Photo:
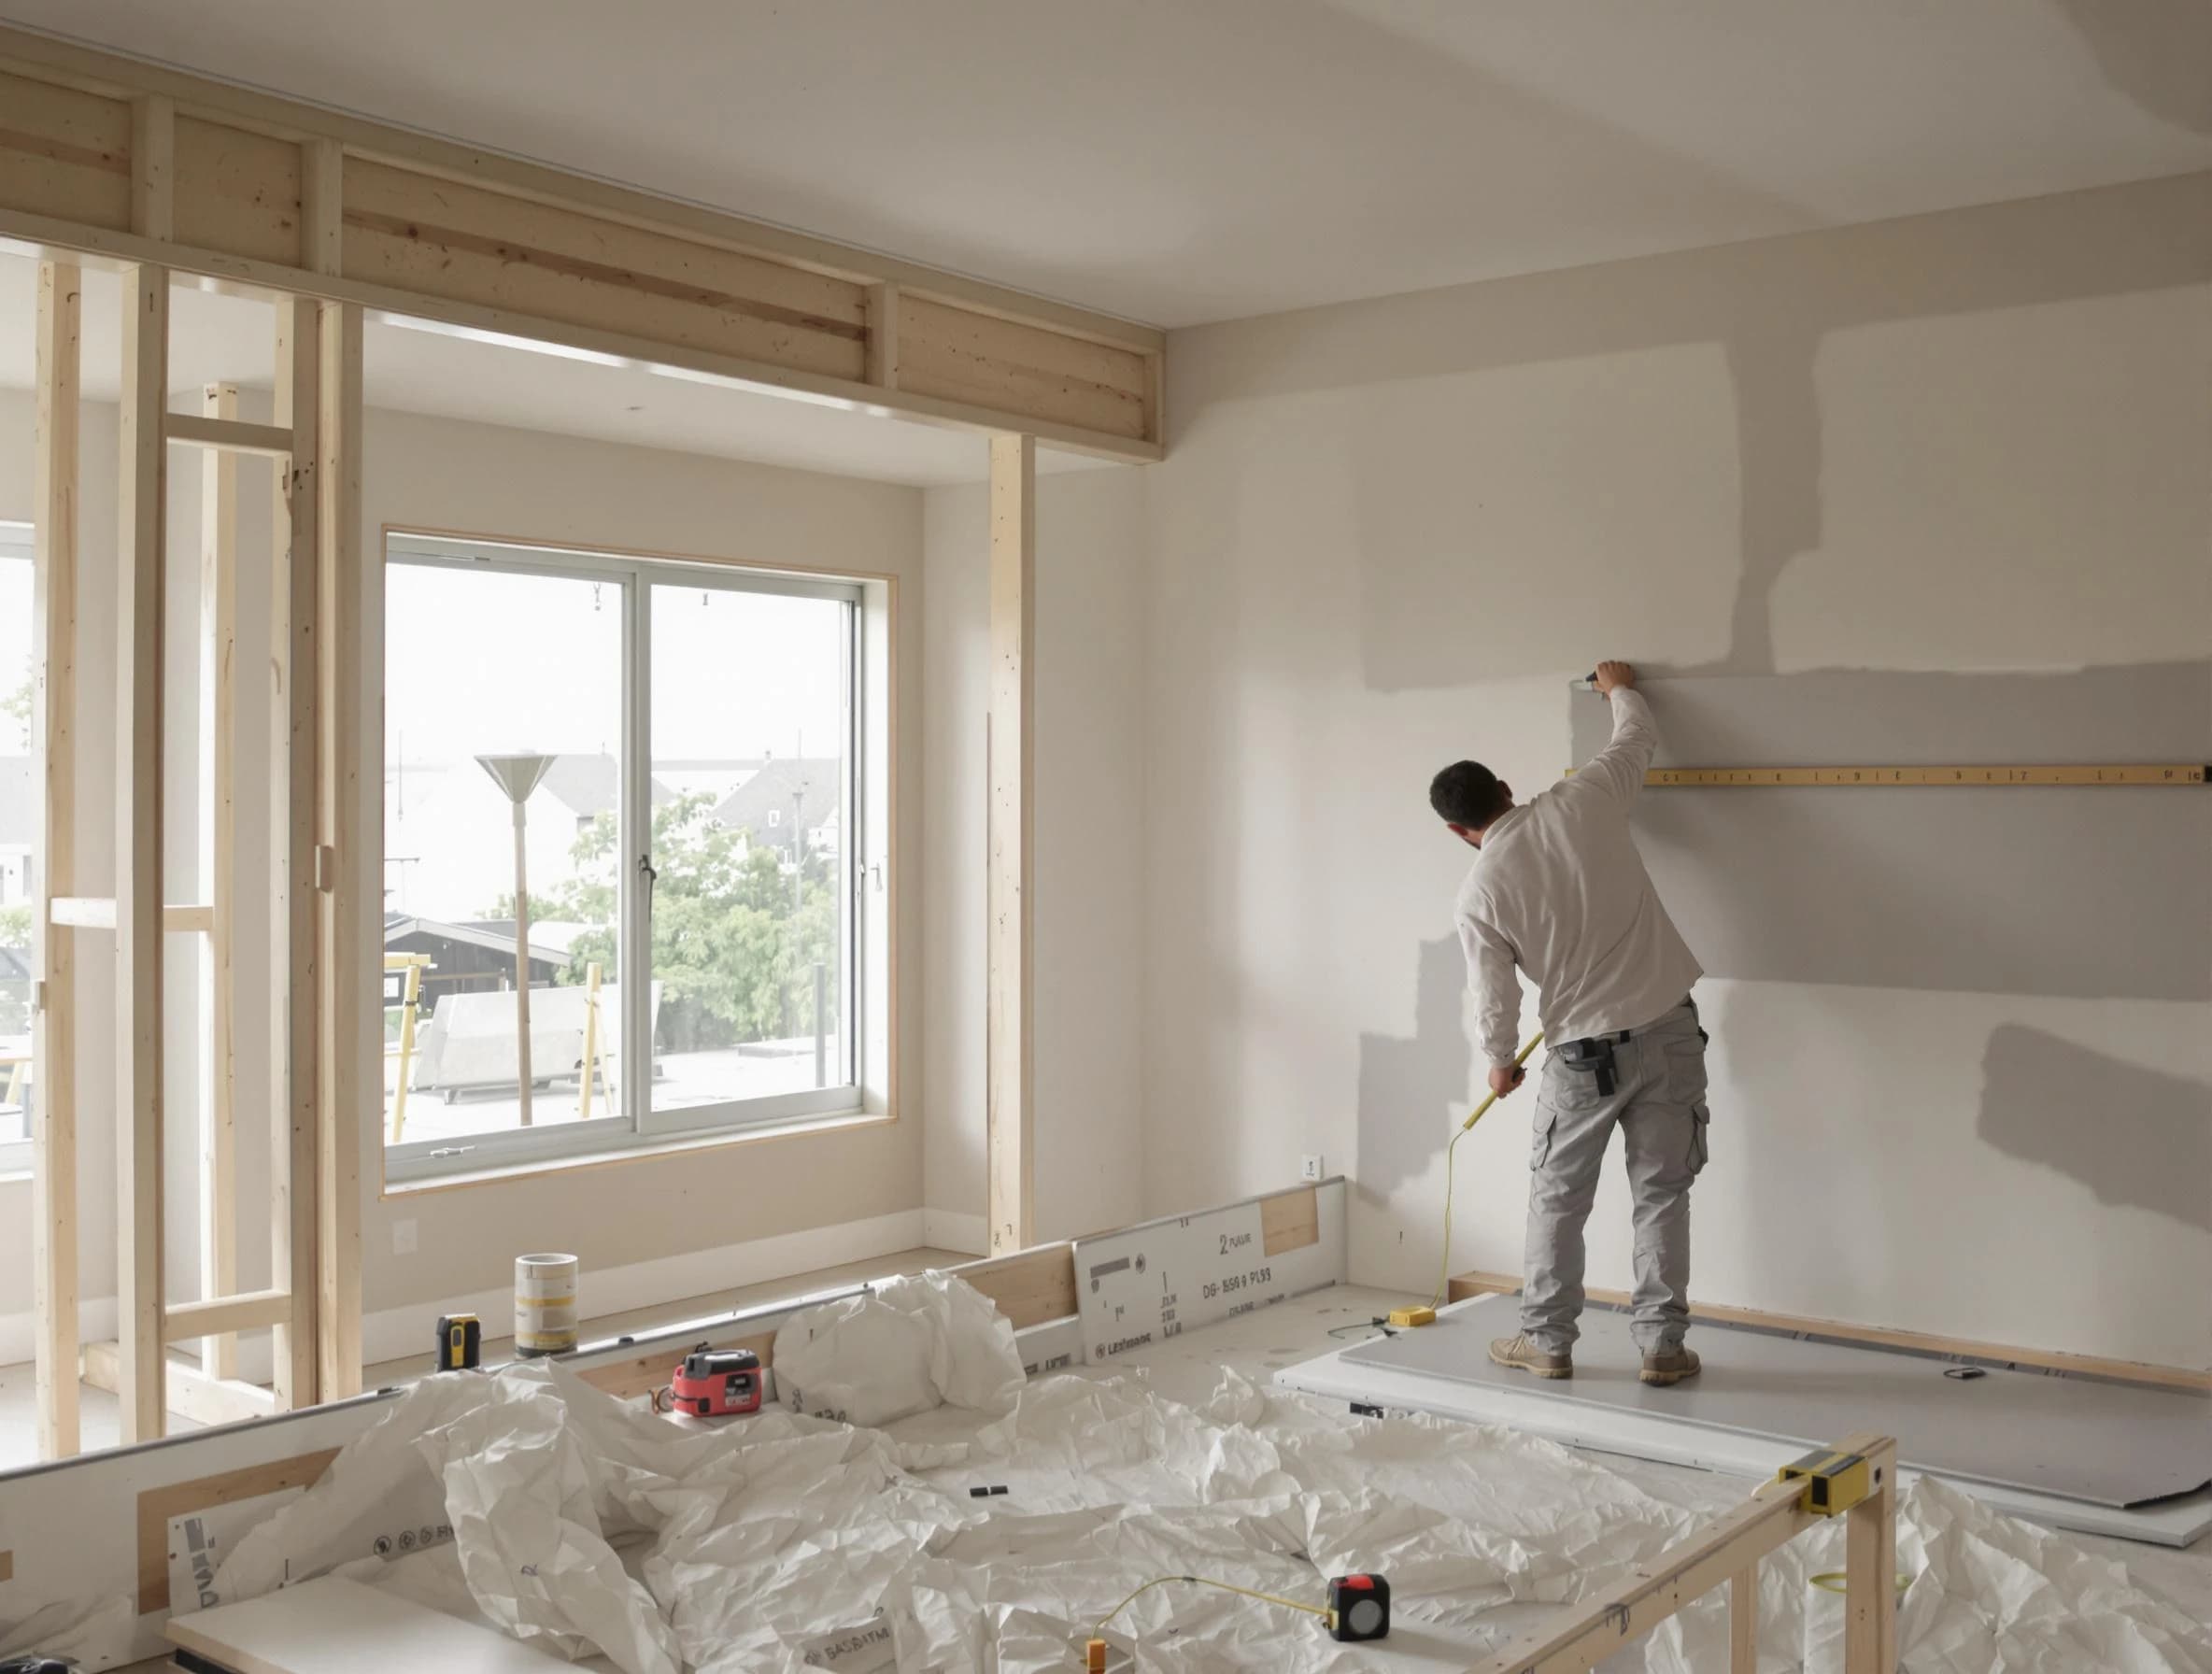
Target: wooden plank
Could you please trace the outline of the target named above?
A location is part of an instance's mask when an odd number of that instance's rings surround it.
[[[309,272],[335,276],[343,271],[344,230],[343,201],[344,152],[338,142],[313,138],[303,144],[302,217],[300,262]]]
[[[1077,1314],[1079,1305],[1072,1244],[1060,1242],[963,1265],[955,1270],[957,1275],[991,1299],[1017,1331]]]
[[[1530,1633],[1505,1653],[1477,1667],[1485,1674],[1581,1674],[1766,1554],[1821,1519],[1802,1508],[1803,1495],[1768,1482],[1733,1511],[1721,1515],[1658,1556],[1637,1565],[1625,1577],[1571,1608],[1569,1620]]]
[[[165,583],[166,451],[161,427],[166,394],[169,281],[165,268],[140,266],[125,271],[121,287],[121,377],[119,429],[116,756],[116,1050],[118,1301],[121,1378],[121,1439],[126,1444],[161,1437],[164,1415],[161,1314],[163,1300],[163,1022],[162,1008],[163,734]]]
[[[1270,1256],[1318,1242],[1320,1238],[1317,1188],[1305,1186],[1262,1199],[1260,1203],[1264,1254]]]
[[[988,1241],[992,1255],[1024,1249],[1033,1241],[1033,1085],[1032,995],[1033,758],[1035,577],[1035,439],[1026,435],[996,435],[989,445],[991,682],[987,723],[986,1132]]]
[[[166,1365],[167,1407],[170,1416],[185,1418],[200,1427],[242,1423],[273,1416],[279,1410],[272,1391],[236,1379],[214,1379],[194,1362],[171,1355]],[[120,1387],[118,1345],[111,1341],[85,1344],[82,1355],[82,1382],[92,1388],[114,1392]]]
[[[1894,1441],[1882,1440],[1874,1445],[1843,1443],[1841,1447],[1866,1456],[1874,1483],[1873,1493],[1847,1513],[1844,1674],[1891,1674],[1897,1668],[1895,1467]]]
[[[143,237],[163,241],[175,239],[175,103],[163,94],[149,94],[133,102],[130,161],[131,230]]]
[[[268,1461],[206,1477],[145,1490],[136,1497],[137,1606],[140,1614],[165,1611],[170,1606],[167,1563],[168,1525],[172,1517],[272,1494],[287,1488],[312,1486],[340,1450],[329,1448],[290,1457]]]
[[[255,454],[288,461],[294,441],[290,428],[245,421],[236,418],[234,399],[230,411],[220,413],[210,411],[201,415],[169,414],[165,421],[165,434],[172,444],[196,446],[222,451]]]
[[[178,115],[175,124],[176,234],[177,241],[188,246],[219,248],[274,262],[293,262],[302,250],[302,155],[298,144],[191,116]]]
[[[236,1117],[236,1055],[234,924],[238,538],[240,463],[235,453],[211,448],[201,459],[201,529],[199,575],[199,870],[202,899],[208,903],[207,939],[199,952],[209,1064],[203,1074],[198,1180],[200,1286],[203,1296],[228,1297],[237,1290]],[[234,1378],[238,1368],[235,1335],[222,1335],[202,1342],[200,1359],[218,1378]],[[236,384],[206,385],[202,397],[206,416],[219,422],[236,422],[240,407]]]
[[[1775,1330],[1846,1343],[1903,1350],[1961,1360],[1983,1361],[2181,1389],[2212,1391],[2212,1372],[1982,1341],[1718,1304],[1693,1304],[1692,1319]],[[1514,1275],[1471,1270],[1451,1279],[1447,1298],[1455,1301],[1484,1294],[1519,1294],[1523,1282]],[[1592,1287],[1585,1294],[1590,1301],[1627,1308],[1633,1300],[1629,1292]]]
[[[274,413],[276,423],[292,429],[295,446],[276,477],[269,612],[270,678],[271,1067],[271,1276],[292,1294],[292,1316],[275,1328],[273,1382],[278,1406],[289,1411],[317,1400],[319,1043],[318,899],[311,886],[318,818],[317,746],[319,305],[310,298],[292,297],[276,302]]]
[[[281,1289],[266,1289],[249,1293],[225,1294],[193,1301],[170,1304],[165,1311],[163,1332],[164,1341],[175,1342],[201,1337],[230,1336],[239,1331],[267,1328],[291,1316],[290,1293]],[[231,1377],[234,1372],[220,1372],[219,1376]]]
[[[855,379],[862,376],[866,331],[863,287],[660,234],[612,226],[593,217],[349,156],[344,176],[344,269],[347,275],[481,305],[517,308],[549,319],[638,332],[645,335]]]
[[[358,1393],[361,1380],[360,1183],[363,1061],[361,1043],[365,961],[361,915],[376,899],[362,863],[361,708],[362,580],[360,550],[361,511],[362,312],[349,305],[328,305],[319,315],[317,614],[318,840],[332,857],[331,873],[319,896],[318,1074],[318,1397],[324,1402]]]
[[[900,389],[1028,414],[1111,434],[1141,439],[1148,433],[1145,395],[1151,382],[1145,355],[1077,340],[909,295],[900,300],[899,318]]]
[[[31,949],[37,1000],[31,1019],[35,1097],[31,1229],[35,1326],[34,1353],[39,1455],[44,1460],[74,1455],[79,1449],[78,1182],[75,968],[71,936],[54,933],[52,901],[76,887],[76,747],[81,275],[74,263],[40,263],[36,316],[34,543],[32,779],[42,786]]]
[[[670,1383],[674,1366],[694,1345],[687,1343],[678,1348],[666,1345],[645,1351],[631,1358],[577,1369],[577,1375],[602,1391],[624,1399],[649,1395]],[[707,1340],[710,1347],[722,1350],[749,1349],[758,1355],[763,1367],[772,1366],[774,1331],[757,1334]]]
[[[163,911],[163,924],[164,930],[170,933],[190,933],[213,934],[216,918],[216,908],[210,904],[167,904]]]
[[[899,332],[900,291],[895,284],[880,284],[868,288],[866,307],[867,330],[865,377],[870,384],[892,390],[899,387]]]
[[[1758,1570],[1755,1563],[1737,1572],[1728,1582],[1730,1674],[1758,1674]]]
[[[132,118],[129,103],[0,71],[0,178],[6,179],[5,200],[28,209],[120,230],[131,226],[130,155]]]

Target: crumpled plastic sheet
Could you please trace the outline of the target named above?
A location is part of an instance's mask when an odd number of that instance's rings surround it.
[[[1312,1618],[1212,1589],[1170,1585],[1143,1594],[1113,1624],[1141,1670],[1464,1670],[1561,1603],[1585,1597],[1686,1534],[1699,1520],[1586,1457],[1510,1430],[1425,1419],[1359,1420],[1225,1372],[1212,1397],[1193,1407],[1164,1399],[1139,1376],[1021,1378],[1010,1334],[959,1349],[998,1358],[943,1380],[926,1356],[903,1363],[894,1403],[914,1397],[917,1364],[932,1388],[1005,1403],[1002,1412],[939,1405],[882,1427],[859,1427],[776,1407],[746,1419],[671,1422],[608,1397],[550,1362],[424,1381],[342,1454],[320,1482],[243,1539],[216,1580],[228,1599],[334,1569],[575,1657],[598,1652],[627,1674],[800,1669],[817,1636],[887,1622],[900,1671],[1075,1669],[1091,1625],[1143,1580],[1191,1573],[1318,1604],[1328,1574],[1375,1568],[1392,1582],[1394,1630],[1382,1644],[1337,1645]],[[2110,1669],[2125,1674],[2212,1674],[2212,1633],[2130,1582],[2123,1568],[1924,1479],[1901,1492],[1902,1662],[1917,1674]],[[1844,1567],[1840,1524],[1812,1531],[1762,1565],[1762,1667],[1839,1668],[1843,1599],[1808,1586],[1808,1574]],[[1725,1605],[1717,1594],[1607,1661],[1606,1669],[1668,1674],[1725,1665]],[[384,1500],[439,1493],[454,1543],[390,1561],[359,1556]],[[839,1303],[838,1329],[870,1316]]]
[[[1025,1382],[1013,1327],[989,1300],[965,1282],[943,1272],[893,1278],[863,1294],[797,1312],[778,1331],[773,1355],[778,1398],[794,1411],[863,1426],[878,1426],[945,1404],[995,1414],[1011,1412]]]

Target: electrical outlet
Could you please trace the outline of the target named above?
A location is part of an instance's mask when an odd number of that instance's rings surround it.
[[[1300,1180],[1307,1182],[1319,1182],[1324,1178],[1323,1156],[1318,1154],[1308,1154],[1301,1156]]]
[[[418,1247],[418,1221],[412,1218],[394,1220],[391,1224],[391,1236],[392,1251],[395,1256],[406,1256],[416,1254]]]

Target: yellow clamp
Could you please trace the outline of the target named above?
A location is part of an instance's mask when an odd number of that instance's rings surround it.
[[[1879,1486],[1879,1477],[1865,1455],[1821,1449],[1780,1468],[1777,1482],[1803,1484],[1802,1509],[1816,1515],[1832,1516],[1847,1511],[1867,1498]]]

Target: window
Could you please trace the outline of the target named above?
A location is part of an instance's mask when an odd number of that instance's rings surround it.
[[[17,1172],[31,1167],[30,1129],[38,1083],[31,1054],[32,945],[31,916],[35,902],[36,844],[43,791],[34,779],[31,733],[34,667],[34,587],[33,530],[26,524],[0,521],[0,1172]]]
[[[844,1114],[860,1105],[858,846],[841,836],[859,830],[860,588],[713,566],[394,533],[387,541],[384,944],[387,1178],[396,1181],[634,1144],[643,1140]]]

